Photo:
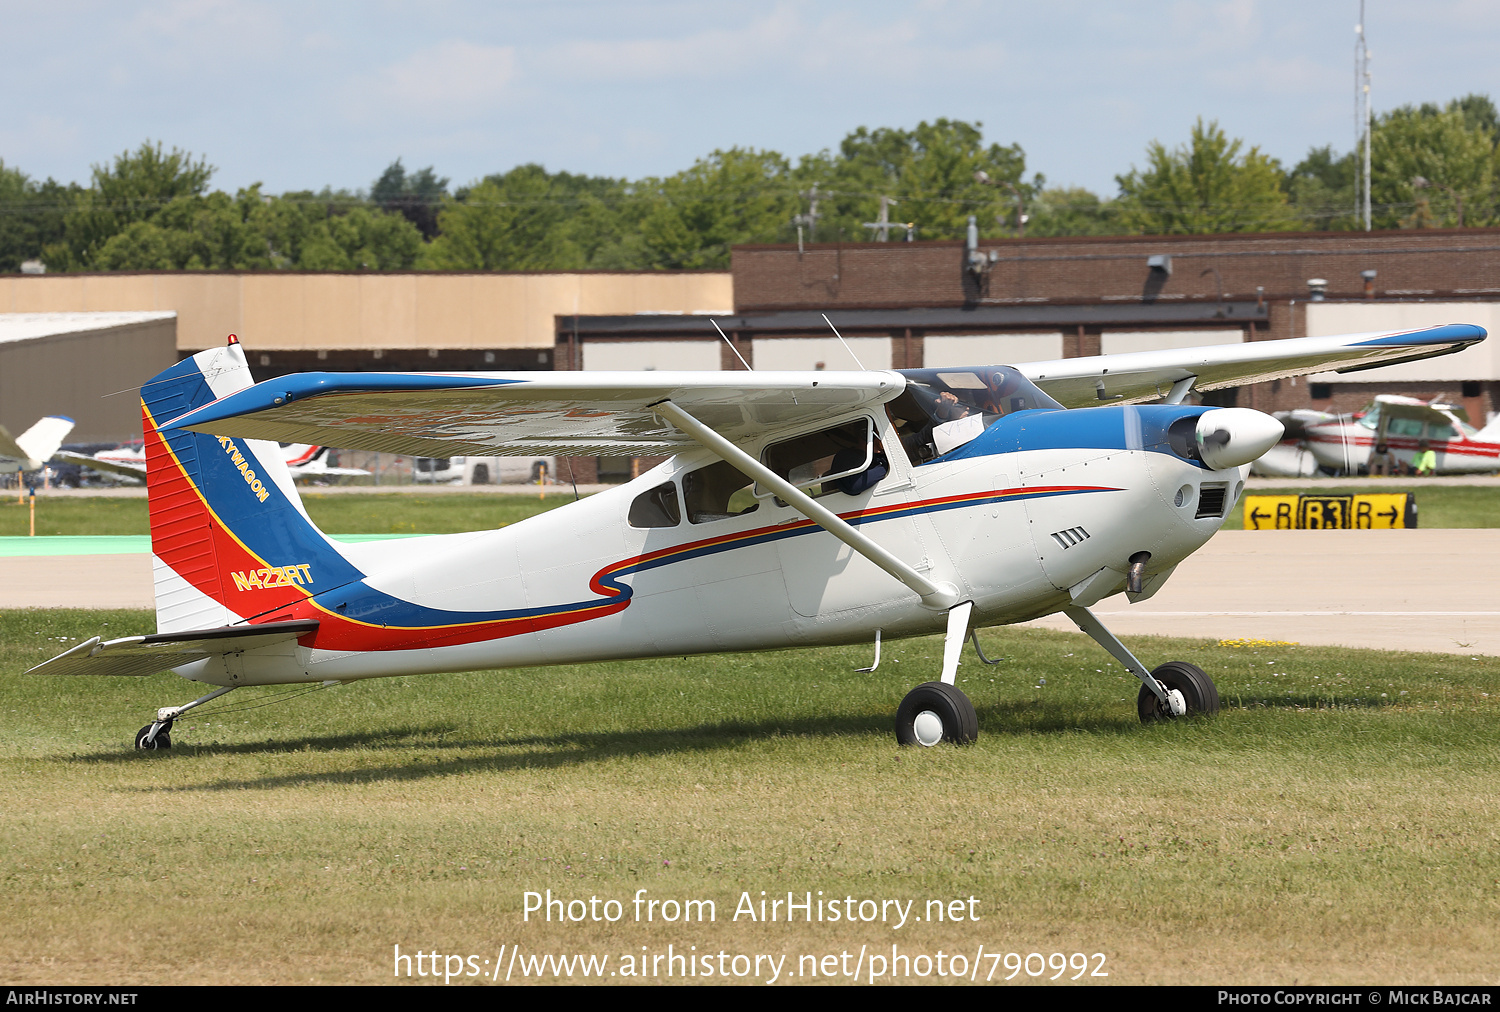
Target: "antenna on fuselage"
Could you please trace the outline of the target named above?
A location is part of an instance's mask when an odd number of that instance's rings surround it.
[[[716,320],[711,319],[711,322],[720,335],[742,364],[747,371],[753,371],[752,367],[747,362],[734,344],[718,324]]]
[[[861,371],[866,371],[864,367],[849,345],[829,319],[825,313],[821,316],[829,326]]]

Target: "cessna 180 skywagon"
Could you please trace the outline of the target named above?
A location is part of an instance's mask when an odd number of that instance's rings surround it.
[[[833,644],[945,633],[940,677],[912,689],[896,712],[900,743],[973,742],[977,714],[954,680],[961,650],[973,627],[1019,622],[1062,611],[1142,681],[1137,711],[1144,722],[1218,709],[1217,688],[1198,666],[1172,661],[1150,671],[1089,612],[1090,605],[1123,591],[1135,602],[1154,595],[1181,561],[1209,539],[1242,491],[1245,467],[1280,439],[1283,426],[1260,411],[1183,404],[1188,391],[1455,352],[1486,337],[1481,327],[1452,325],[1405,333],[1285,340],[1004,366],[848,372],[305,373],[253,384],[239,344],[201,352],[151,379],[142,391],[159,633],[101,642],[97,636],[32,670],[40,673],[146,675],[166,669],[217,689],[189,704],[162,708],[136,738],[138,748],[166,748],[175,718],[240,686],[349,681],[372,677]],[[359,544],[334,543],[308,520],[275,440],[436,457],[463,455],[671,455],[667,462],[626,484],[502,529]]]
[[[1473,428],[1456,405],[1397,395],[1380,395],[1362,411],[1351,415],[1339,415],[1302,409],[1281,417],[1288,436],[1299,440],[1301,446],[1325,468],[1351,474],[1368,466],[1377,446],[1385,444],[1393,458],[1409,467],[1425,441],[1435,453],[1437,473],[1492,472],[1500,469],[1500,417],[1481,429]]]

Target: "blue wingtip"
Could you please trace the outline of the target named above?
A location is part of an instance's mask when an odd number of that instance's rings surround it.
[[[1487,338],[1487,331],[1481,326],[1470,324],[1448,324],[1397,334],[1388,335],[1357,343],[1355,346],[1419,346],[1460,342],[1476,343]]]

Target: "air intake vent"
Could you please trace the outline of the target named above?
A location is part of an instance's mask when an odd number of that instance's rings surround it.
[[[1080,527],[1069,529],[1051,534],[1051,536],[1062,548],[1067,549],[1090,537],[1087,531]]]
[[[1227,492],[1227,486],[1222,484],[1204,485],[1200,488],[1199,498],[1195,519],[1223,517]]]

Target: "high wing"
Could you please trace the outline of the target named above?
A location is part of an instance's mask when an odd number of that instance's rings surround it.
[[[897,396],[905,389],[905,378],[894,372],[644,372],[430,373],[305,373],[265,381],[171,419],[157,419],[157,425],[227,436],[296,442],[432,457],[467,455],[546,456],[557,454],[643,456],[673,454],[699,444],[652,409],[669,400],[730,441],[742,442],[782,428],[830,421]]]
[[[1165,398],[1180,399],[1190,388],[1205,391],[1327,371],[1349,372],[1454,353],[1485,339],[1485,329],[1474,325],[1452,324],[1410,331],[1250,342],[1241,344],[1130,353],[1015,364],[1019,370],[1059,402],[1071,408],[1103,402],[1132,403]]]

